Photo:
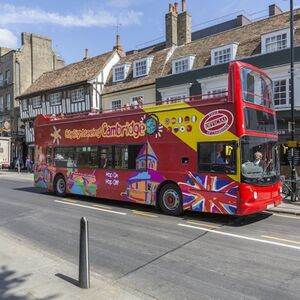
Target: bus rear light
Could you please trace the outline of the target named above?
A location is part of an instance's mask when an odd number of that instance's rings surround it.
[[[258,199],[258,194],[259,193],[255,192],[254,191],[253,196],[255,200]]]

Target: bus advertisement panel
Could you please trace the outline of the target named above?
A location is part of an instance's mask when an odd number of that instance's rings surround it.
[[[235,62],[230,64],[228,93],[211,97],[200,96],[166,104],[148,106],[91,115],[85,114],[74,116],[37,116],[35,123],[35,186],[46,188],[61,196],[70,193],[159,206],[164,212],[173,215],[179,215],[185,210],[225,214],[245,215],[264,210],[281,202],[276,128],[274,111],[269,104],[271,100],[270,82],[266,75],[256,68],[242,63]],[[256,129],[249,125],[255,117],[258,124]],[[251,120],[247,119],[249,109],[255,110],[250,114]],[[261,95],[260,103],[256,99],[257,95]],[[266,117],[270,122],[266,127]],[[253,100],[249,101],[251,93]],[[244,73],[245,68],[250,72]],[[254,77],[259,74],[259,78]]]

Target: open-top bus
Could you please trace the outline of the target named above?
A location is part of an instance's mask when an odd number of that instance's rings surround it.
[[[35,122],[35,186],[46,188],[60,196],[69,193],[159,206],[164,212],[173,215],[179,215],[185,210],[225,214],[247,215],[278,205],[281,201],[281,188],[278,158],[276,120],[272,97],[272,82],[263,71],[253,66],[239,62],[232,62],[229,66],[228,91],[224,94],[194,96],[176,101],[104,113],[66,116],[51,116],[39,115]]]

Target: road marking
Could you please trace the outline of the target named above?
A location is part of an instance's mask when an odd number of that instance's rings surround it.
[[[107,206],[105,205],[95,204],[92,206],[105,209],[112,210],[112,207]]]
[[[271,215],[285,218],[296,219],[300,220],[300,217],[287,215],[283,214],[280,214],[274,213]]]
[[[211,225],[204,223],[197,222],[193,221],[187,221],[188,224],[200,226],[211,228],[221,228],[222,226]]]
[[[88,206],[79,204],[71,203],[63,201],[58,200],[54,200],[55,202],[70,205],[81,207],[94,210],[102,211],[114,214],[123,215],[127,215],[127,213],[124,213],[110,210],[106,209],[98,208],[92,206]]]
[[[300,247],[271,241],[255,238],[245,236],[234,234],[229,233],[220,231],[212,230],[213,229],[202,228],[198,226],[194,226],[185,224],[178,224],[178,226],[190,228],[204,231],[209,232],[216,234],[233,237],[236,238],[248,240],[262,243],[275,245],[283,247],[290,248],[298,250],[300,250]]]
[[[141,211],[136,210],[132,210],[132,213],[138,215],[146,216],[147,217],[158,218],[158,216],[153,214]]]
[[[265,238],[270,239],[276,240],[283,241],[291,243],[298,244],[300,245],[300,241],[297,241],[280,238],[276,237],[269,236],[263,235],[261,237]]]
[[[76,203],[76,201],[74,200],[66,199],[68,198],[64,198],[61,200],[72,203]],[[58,201],[60,201],[59,199]]]

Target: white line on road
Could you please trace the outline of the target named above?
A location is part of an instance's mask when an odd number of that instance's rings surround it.
[[[90,206],[83,205],[79,204],[72,203],[58,200],[53,200],[56,202],[65,204],[75,206],[81,207],[94,210],[103,211],[109,213],[121,215],[127,215],[127,213],[118,212],[106,209],[98,208]]]
[[[184,227],[201,230],[203,231],[210,232],[216,234],[233,237],[236,238],[248,240],[262,243],[280,246],[283,247],[290,248],[298,250],[300,250],[300,247],[298,246],[289,245],[277,242],[269,241],[261,239],[254,238],[240,235],[223,232],[215,230],[208,229],[206,228],[202,228],[198,226],[193,226],[185,224],[178,224],[179,226]]]

